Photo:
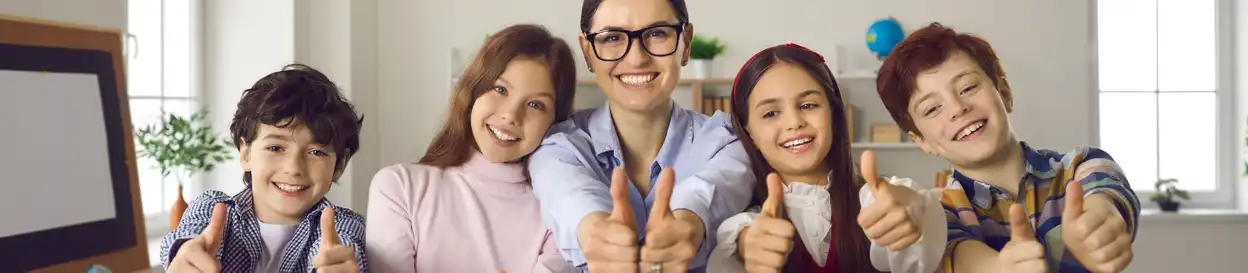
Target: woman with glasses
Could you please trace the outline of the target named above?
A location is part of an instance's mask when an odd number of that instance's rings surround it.
[[[750,201],[755,181],[747,156],[731,129],[729,116],[722,113],[709,117],[675,104],[670,96],[680,80],[680,68],[689,61],[689,44],[694,31],[684,0],[584,0],[582,8],[579,41],[585,61],[609,100],[604,107],[580,112],[567,121],[554,125],[540,147],[529,159],[529,171],[546,226],[551,229],[564,258],[575,266],[595,272],[703,272],[707,255],[716,243],[713,230],[725,219],[744,210]]]

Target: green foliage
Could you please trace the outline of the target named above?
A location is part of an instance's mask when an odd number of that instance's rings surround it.
[[[177,180],[180,184],[184,178],[188,178],[195,173],[211,171],[215,165],[230,159],[230,144],[226,138],[219,138],[214,135],[210,126],[206,120],[207,110],[202,110],[186,118],[171,114],[161,117],[161,122],[140,128],[135,133],[136,140],[139,148],[136,152],[137,156],[154,160],[161,171],[162,176],[167,177],[175,171],[179,172]]]
[[[695,35],[690,44],[690,58],[697,59],[702,59],[709,60],[722,55],[726,48],[717,38],[713,38],[707,39],[702,36]]]
[[[1155,187],[1156,191],[1150,196],[1150,200],[1157,203],[1170,203],[1177,202],[1176,197],[1186,200],[1191,200],[1188,192],[1177,188],[1175,184],[1179,181],[1172,179],[1161,179],[1156,182]]]

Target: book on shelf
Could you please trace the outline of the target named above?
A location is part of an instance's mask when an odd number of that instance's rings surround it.
[[[731,111],[732,105],[730,97],[719,97],[710,96],[702,98],[702,108],[697,110],[702,113],[706,115],[713,115],[717,111],[723,112],[731,114],[732,110]]]

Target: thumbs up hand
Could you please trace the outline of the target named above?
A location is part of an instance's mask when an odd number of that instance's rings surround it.
[[[768,194],[764,202],[759,216],[754,219],[752,224],[744,229],[737,239],[738,243],[738,250],[743,260],[745,269],[750,273],[767,272],[780,272],[786,262],[787,256],[793,246],[793,238],[796,233],[795,228],[792,223],[783,218],[783,187],[780,177],[775,173],[770,173],[766,179]]]
[[[629,183],[623,167],[617,167],[613,172],[610,190],[613,201],[613,208],[610,214],[599,212],[588,215],[580,223],[578,229],[578,240],[588,263],[589,271],[594,273],[603,272],[638,272],[638,255],[636,219],[629,201]]]
[[[998,257],[1001,267],[1001,272],[1014,272],[1025,273],[1032,272],[1039,273],[1048,272],[1047,265],[1045,258],[1044,248],[1036,239],[1033,230],[1026,216],[1022,206],[1018,204],[1014,204],[1010,207],[1009,216],[1011,235],[1011,239],[1001,250]]]
[[[329,206],[324,209],[321,214],[320,224],[321,232],[321,242],[318,253],[313,261],[313,266],[319,273],[359,272],[359,266],[356,260],[355,250],[350,247],[341,244],[335,228],[335,224],[334,220],[335,214],[333,207]]]
[[[675,177],[674,170],[665,167],[661,172],[654,189],[655,193],[655,199],[647,225],[646,236],[646,243],[641,250],[641,261],[644,266],[660,265],[663,272],[686,272],[688,264],[692,262],[703,238],[704,228],[702,220],[695,214],[687,210],[680,210],[673,212],[670,208],[670,201],[673,190]]]
[[[1125,221],[1105,196],[1101,195],[1094,195],[1090,200],[1089,206],[1085,206],[1084,194],[1082,186],[1077,180],[1067,183],[1065,198],[1066,200],[1062,218],[1062,234],[1063,240],[1072,253],[1089,271],[1101,273],[1120,272],[1133,260],[1132,237],[1128,231]]]
[[[881,181],[876,169],[874,154],[871,150],[863,151],[861,162],[862,174],[867,183],[866,185],[876,199],[861,211],[857,219],[868,238],[878,245],[887,246],[890,251],[900,251],[916,243],[921,237],[921,230],[916,218],[912,216],[907,208],[912,199],[920,197],[915,191],[907,187],[893,185],[887,182]]]
[[[226,203],[217,203],[214,207],[209,224],[199,236],[184,243],[178,250],[168,268],[168,272],[201,272],[205,273],[221,271],[221,262],[215,257],[223,243],[224,231],[228,212]]]

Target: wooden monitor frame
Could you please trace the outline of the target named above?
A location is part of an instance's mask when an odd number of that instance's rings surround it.
[[[103,96],[105,124],[108,138],[112,177],[118,210],[117,218],[0,238],[0,272],[86,272],[91,265],[102,265],[114,272],[132,272],[150,269],[151,265],[148,260],[147,241],[139,187],[129,109],[122,49],[122,33],[118,30],[108,29],[10,16],[0,14],[0,46],[9,52],[36,53],[48,53],[40,57],[5,56],[5,52],[0,52],[0,69],[30,70],[35,69],[50,72],[93,73],[100,76],[100,93],[115,93],[115,97]]]

